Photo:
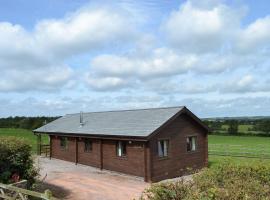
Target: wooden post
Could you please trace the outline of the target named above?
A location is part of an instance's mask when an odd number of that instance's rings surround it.
[[[41,155],[41,134],[37,133],[37,155]]]
[[[50,155],[50,160],[52,157],[52,137],[54,136],[50,135],[49,136],[49,141],[50,145],[49,149],[50,147],[50,153],[49,151]]]
[[[77,166],[78,162],[78,139],[76,136],[75,141],[76,146],[75,151],[75,163]]]
[[[150,182],[151,184],[152,180],[152,171],[151,166],[152,168],[151,163],[151,153],[150,149],[149,142],[145,142],[144,145],[144,181],[146,182]]]
[[[100,170],[104,169],[103,168],[103,143],[101,138],[100,140]]]
[[[147,154],[146,143],[143,143],[144,157],[144,180],[146,183],[148,178],[147,167]]]
[[[208,134],[207,132],[205,139],[205,167],[208,167]]]

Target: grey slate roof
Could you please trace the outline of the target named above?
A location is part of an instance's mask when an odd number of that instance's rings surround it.
[[[155,108],[149,109],[129,110],[117,111],[97,112],[93,112],[83,113],[83,119],[84,125],[80,127],[80,113],[74,114],[68,114],[54,121],[35,130],[33,132],[50,133],[61,133],[98,135],[117,136],[124,136],[145,137],[149,135],[172,117],[177,113],[185,107],[169,107],[167,108]]]

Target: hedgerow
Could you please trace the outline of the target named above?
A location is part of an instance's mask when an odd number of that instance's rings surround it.
[[[38,174],[38,170],[34,167],[34,163],[33,159],[31,155],[31,147],[27,142],[22,139],[20,139],[15,137],[11,137],[3,138],[5,137],[0,137],[0,182],[5,183],[9,183],[16,182],[20,180],[24,179],[28,180],[29,185],[33,185],[35,178]]]
[[[270,200],[270,165],[265,163],[249,164],[234,164],[227,161],[213,167],[204,169],[195,175],[194,176],[192,181],[187,181],[169,182],[154,184],[148,189],[145,190],[141,197],[141,200]]]

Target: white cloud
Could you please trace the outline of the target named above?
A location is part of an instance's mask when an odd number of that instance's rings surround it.
[[[268,52],[269,52],[270,44],[270,16],[266,16],[266,17],[258,19],[254,22],[250,24],[244,29],[239,32],[238,38],[236,46],[237,50],[238,50],[245,53],[252,52],[259,52],[268,48]]]
[[[129,10],[99,6],[83,8],[60,19],[45,19],[36,23],[30,32],[22,26],[5,22],[0,22],[0,67],[1,73],[0,90],[3,94],[13,96],[13,100],[0,100],[6,107],[0,106],[0,112],[10,113],[11,108],[16,108],[17,112],[22,114],[28,113],[30,108],[34,113],[61,113],[76,112],[83,108],[85,110],[109,110],[113,109],[177,105],[188,105],[198,113],[204,113],[206,109],[213,113],[231,113],[238,105],[248,108],[242,102],[250,106],[260,100],[261,107],[268,108],[265,104],[269,99],[270,89],[269,85],[270,65],[269,57],[270,41],[270,21],[268,16],[256,20],[248,24],[242,24],[246,9],[232,7],[224,1],[212,0],[200,1],[190,0],[183,2],[179,8],[169,14],[166,12],[154,23],[154,16],[142,9],[138,14],[136,9],[130,9],[134,12],[130,15]],[[40,99],[31,98],[27,99],[26,96],[41,95],[40,90],[45,91]],[[250,99],[249,96],[264,95],[264,98]],[[70,96],[64,99],[59,95]],[[242,113],[246,113],[244,109],[239,109]],[[36,90],[28,93],[23,93],[30,90]],[[222,100],[226,97],[232,100]],[[147,13],[143,17],[139,14]],[[136,20],[134,16],[142,18]],[[58,91],[53,94],[49,91]]]
[[[14,25],[7,22],[0,22],[0,68],[4,75],[0,82],[0,91],[18,91],[54,88],[58,88],[68,83],[72,76],[72,68],[65,64],[66,60],[78,54],[82,54],[91,51],[99,50],[104,47],[109,47],[120,44],[124,46],[129,41],[133,40],[135,36],[135,28],[132,19],[127,18],[125,14],[113,9],[105,8],[94,8],[87,7],[80,10],[61,19],[44,20],[37,23],[32,31],[28,31],[19,25]]]
[[[254,94],[263,92],[264,93],[270,92],[270,87],[267,80],[261,79],[259,76],[255,75],[247,74],[247,75],[236,77],[232,77],[228,80],[223,83],[218,83],[216,87],[216,91],[217,89],[221,94],[228,93],[234,93],[243,94],[245,93]]]
[[[269,115],[270,104],[270,100],[269,96],[254,97],[216,98],[206,99],[208,98],[184,98],[176,94],[173,96],[159,96],[150,94],[146,95],[131,94],[129,95],[106,96],[104,95],[94,98],[90,96],[82,96],[78,98],[74,98],[57,96],[53,98],[20,98],[12,100],[8,98],[0,98],[0,106],[1,116],[7,117],[12,115],[27,116],[31,115],[34,116],[39,116],[43,115],[48,116],[55,116],[64,115],[68,113],[77,113],[81,111],[92,111],[113,110],[137,108],[142,108],[185,105],[200,117],[236,116],[256,116]]]
[[[229,42],[231,38],[235,33],[239,26],[240,20],[242,16],[242,10],[235,10],[223,4],[219,4],[211,7],[201,6],[195,5],[195,2],[188,1],[180,6],[179,10],[171,13],[171,14],[164,24],[163,28],[166,34],[171,45],[184,51],[199,52],[205,52],[209,51],[218,50],[227,46],[225,42]]]
[[[152,54],[147,57],[142,57],[134,55],[128,56],[106,55],[102,55],[94,58],[91,64],[92,68],[90,69],[95,72],[99,75],[105,76],[109,75],[122,76],[140,76],[138,77],[165,76],[179,74],[184,73],[194,66],[194,64],[197,60],[196,56],[184,54],[186,55],[177,54],[173,51],[169,49],[163,48],[159,48],[154,50],[153,50]]]
[[[98,78],[92,77],[89,73],[86,78],[86,81],[88,85],[92,88],[96,90],[105,91],[110,91],[118,89],[123,87],[127,85],[127,83],[124,79],[116,77],[106,77]]]
[[[91,50],[96,50],[101,47],[114,45],[118,43],[123,44],[128,41],[133,37],[135,37],[135,28],[133,23],[122,13],[111,10],[98,8],[94,9],[85,8],[85,9],[80,10],[73,14],[68,16],[61,20],[44,20],[38,23],[35,28],[35,32],[34,36],[38,44],[53,54],[68,56]]]
[[[48,66],[44,69],[23,69],[25,70],[12,69],[2,70],[0,74],[4,77],[0,81],[0,91],[5,92],[16,91],[39,90],[53,91],[66,84],[69,79],[72,76],[73,70],[67,66]]]

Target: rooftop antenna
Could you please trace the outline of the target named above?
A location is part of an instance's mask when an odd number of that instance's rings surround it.
[[[84,125],[83,118],[83,112],[81,110],[80,115],[80,126],[82,127]]]

